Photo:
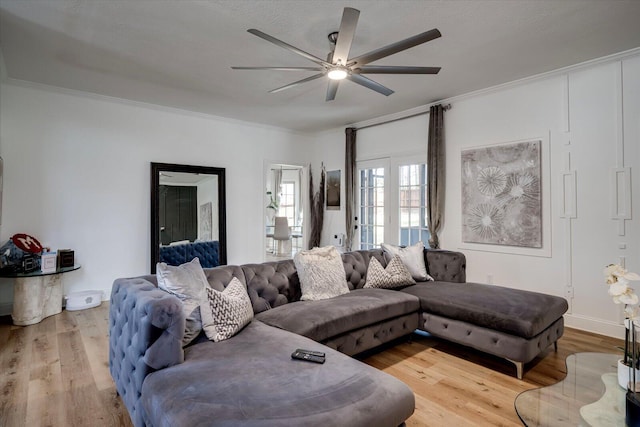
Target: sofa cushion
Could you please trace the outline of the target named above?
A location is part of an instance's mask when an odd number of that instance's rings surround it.
[[[213,425],[234,427],[311,426],[387,427],[401,425],[414,412],[415,400],[412,391],[402,382],[383,372],[306,338],[253,321],[239,334],[223,342],[203,342],[185,349],[185,363],[150,374],[143,383],[141,401],[148,418],[147,424],[158,427],[179,426],[184,427]],[[292,359],[290,355],[297,348],[326,352],[326,363],[316,364]]]
[[[426,282],[405,288],[400,291],[419,297],[422,310],[426,312],[526,338],[531,338],[537,335],[562,316],[568,310],[568,304],[564,298],[550,295],[498,286],[472,283]]]
[[[162,262],[157,264],[156,271],[158,287],[178,297],[182,302],[186,320],[184,337],[183,338],[183,345],[187,345],[199,334],[202,329],[200,306],[206,299],[205,289],[208,284],[202,268],[197,257],[193,260],[178,266],[172,266]]]
[[[388,264],[386,268],[381,265],[375,258],[371,258],[367,272],[366,282],[363,288],[374,288],[393,289],[415,284],[415,282],[398,255],[394,256]]]
[[[251,303],[245,287],[237,278],[233,278],[229,284],[222,292],[211,288],[207,288],[208,300],[202,304],[201,309],[203,328],[208,338],[213,341],[217,342],[225,340],[230,338],[237,333],[253,319],[253,311]]]
[[[405,247],[401,247],[389,244],[382,243],[383,250],[391,256],[399,256],[413,277],[417,281],[424,281],[429,280],[429,276],[427,273],[424,257],[424,244],[420,241],[413,245]]]
[[[294,256],[294,263],[300,279],[301,292],[302,292],[301,300],[305,300],[316,301],[335,297],[349,292],[349,288],[345,279],[345,273],[341,257],[337,250],[334,246],[328,246],[299,252]]]
[[[418,298],[396,291],[380,289],[357,289],[349,293],[328,300],[314,301],[298,301],[257,314],[256,319],[268,324],[312,339],[316,341],[322,341],[346,332],[371,325],[382,321],[418,311],[420,306]]]

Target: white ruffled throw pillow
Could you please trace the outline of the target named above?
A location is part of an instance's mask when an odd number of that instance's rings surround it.
[[[340,254],[334,246],[328,246],[299,252],[295,255],[294,260],[300,282],[301,292],[302,293],[301,300],[320,300],[335,297],[350,292],[346,279],[346,275]]]

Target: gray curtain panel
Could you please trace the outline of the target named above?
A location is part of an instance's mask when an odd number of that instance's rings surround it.
[[[345,128],[346,139],[345,144],[346,148],[345,155],[345,184],[346,206],[346,230],[344,246],[346,251],[351,251],[354,237],[355,237],[355,215],[357,211],[356,184],[356,138],[357,128]]]
[[[429,121],[427,165],[428,177],[427,183],[428,197],[427,209],[428,219],[428,226],[431,236],[429,240],[430,247],[436,249],[440,248],[438,234],[442,225],[444,209],[445,175],[444,120],[444,111],[442,105],[430,106]]]
[[[324,207],[325,197],[325,169],[323,164],[321,165],[320,184],[318,192],[314,193],[313,176],[311,166],[309,168],[309,190],[310,212],[310,234],[308,244],[308,248],[311,249],[320,245],[321,235],[323,224]]]

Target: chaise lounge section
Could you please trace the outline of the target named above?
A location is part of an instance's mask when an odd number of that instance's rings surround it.
[[[255,314],[254,320],[239,333],[226,341],[212,343],[203,334],[183,350],[184,317],[179,299],[157,288],[156,276],[116,280],[112,291],[110,313],[110,369],[118,390],[136,426],[202,425],[265,426],[296,425],[399,426],[413,413],[415,401],[412,391],[401,382],[350,357],[407,335],[417,329],[510,360],[516,364],[518,378],[522,377],[522,367],[562,336],[566,301],[558,297],[488,285],[466,283],[466,261],[463,253],[425,249],[424,258],[428,272],[436,281],[422,282],[397,290],[364,288],[368,266],[373,257],[385,267],[390,259],[381,249],[343,253],[342,260],[350,292],[327,300],[301,301],[300,283],[294,262],[290,260],[239,266],[223,266],[204,270],[210,287],[222,291],[235,277],[245,285]],[[292,360],[290,354],[296,347],[326,352],[326,363],[322,365]]]

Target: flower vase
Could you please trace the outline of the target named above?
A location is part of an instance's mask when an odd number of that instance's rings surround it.
[[[637,394],[631,390],[627,390],[626,394],[626,398],[625,419],[627,427],[640,427],[640,402],[638,399],[638,394]]]
[[[632,374],[631,367],[624,364],[624,362],[621,358],[618,362],[617,370],[618,378],[618,382],[620,386],[624,389],[628,389],[629,382],[632,381]],[[640,369],[636,369],[635,376],[636,374],[636,381],[640,381]]]
[[[633,370],[638,364],[638,359],[640,356],[640,352],[638,349],[637,335],[638,329],[636,322],[626,318],[625,325],[627,329],[625,339],[625,351],[628,359],[629,351],[631,356],[631,367],[627,369],[631,376],[629,379],[626,393],[625,412],[626,427],[640,427],[640,396],[638,386],[638,381],[640,381],[640,375],[637,369]]]
[[[271,208],[267,208],[266,211],[266,213],[268,221],[268,225],[273,225],[276,212],[275,210]]]

